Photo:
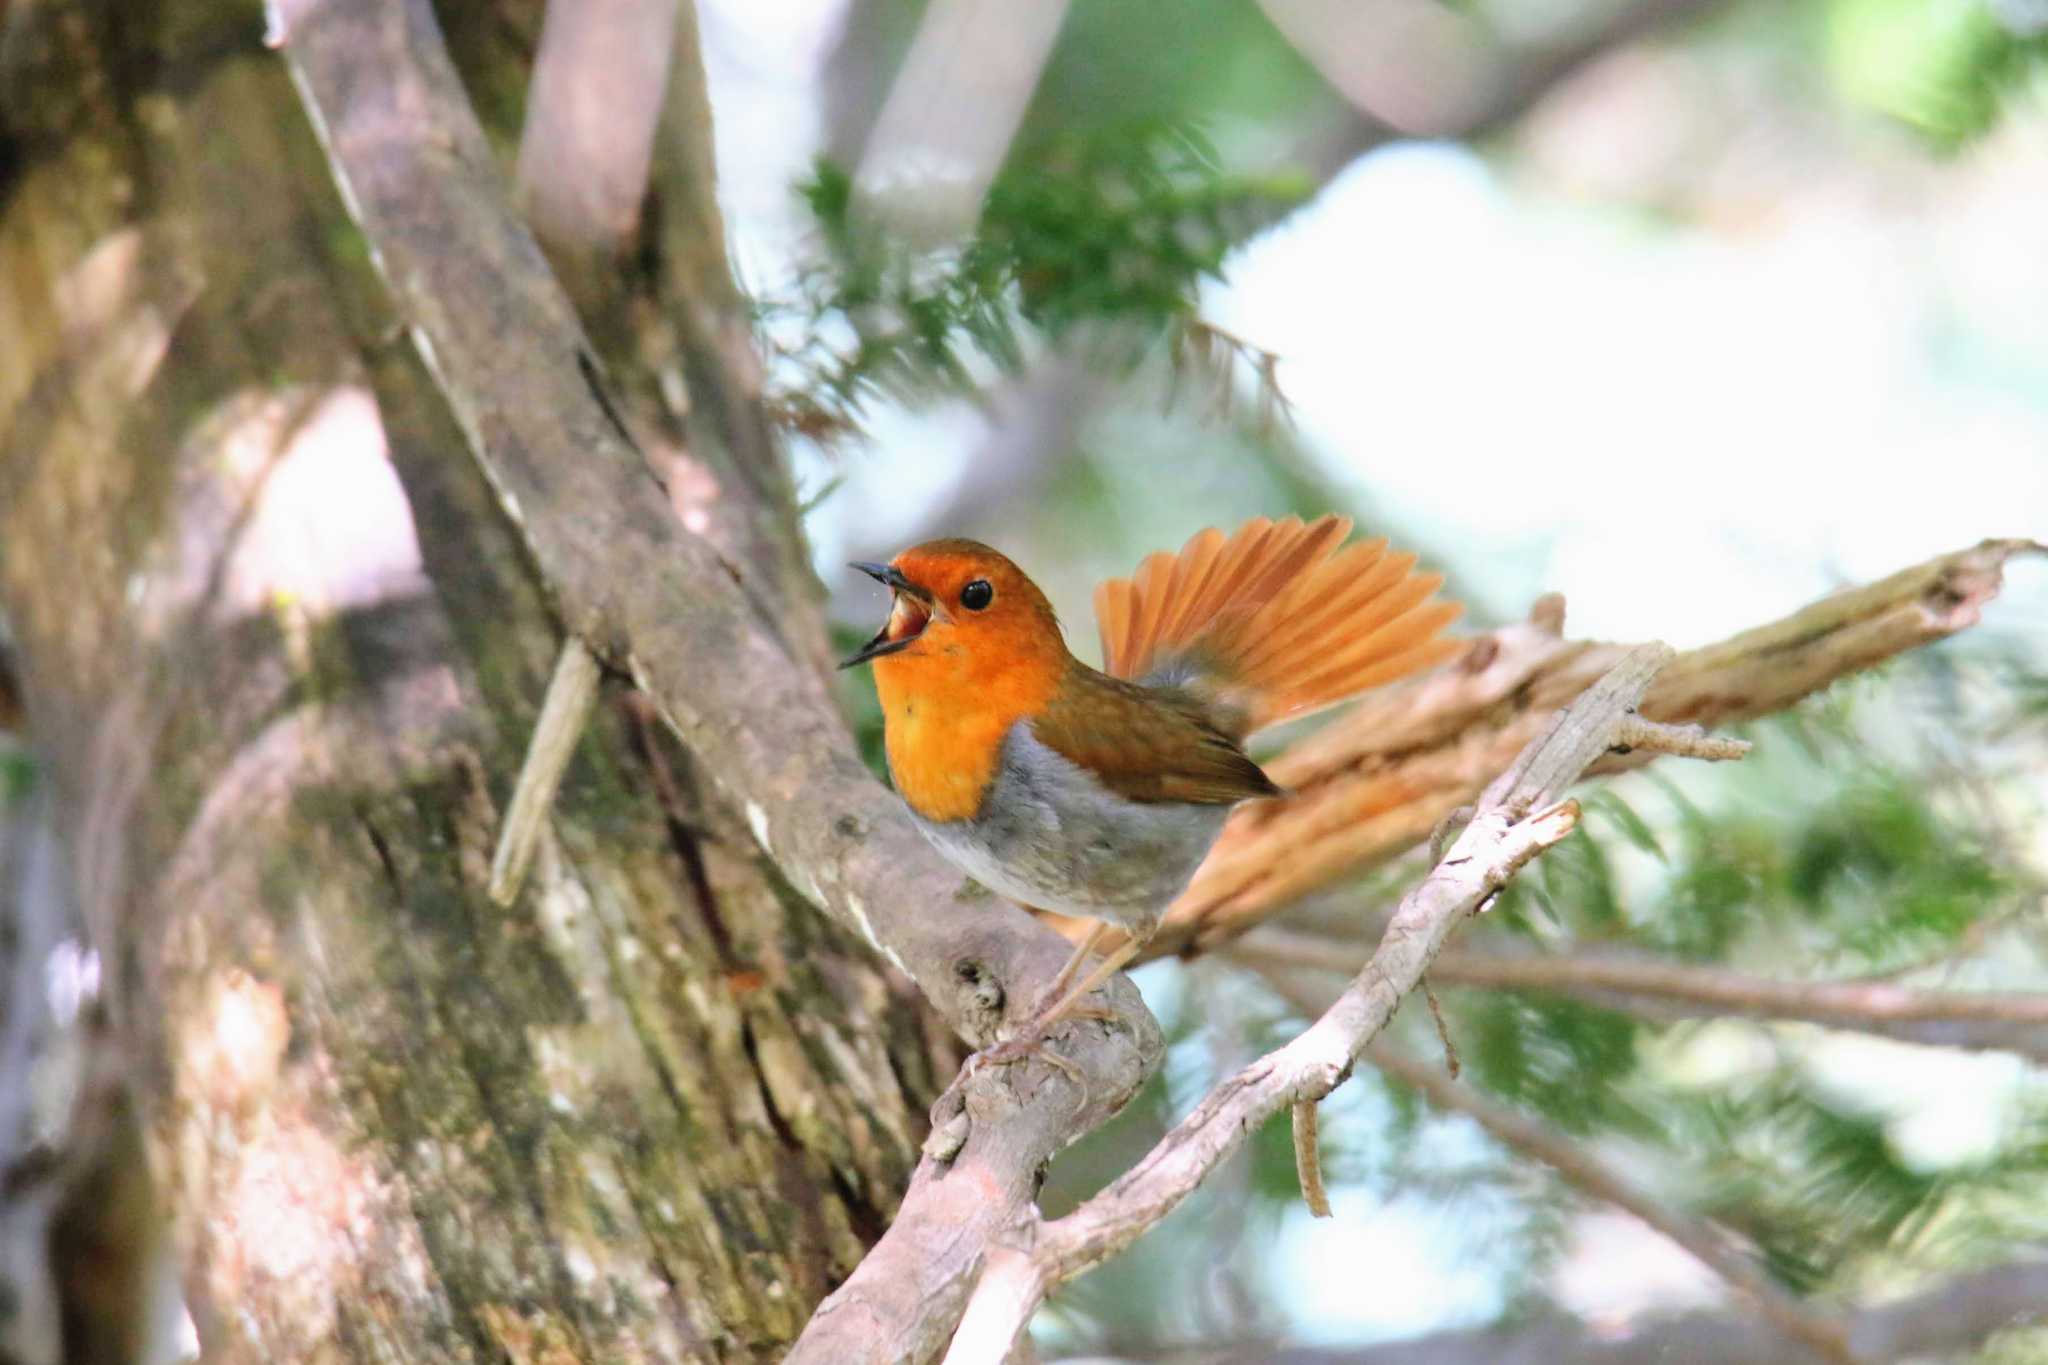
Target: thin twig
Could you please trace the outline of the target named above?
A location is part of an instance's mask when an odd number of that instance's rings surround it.
[[[1500,1365],[1504,1362],[1585,1365],[1756,1365],[1783,1360],[1784,1346],[1779,1334],[1750,1305],[1739,1303],[1672,1316],[1650,1315],[1620,1323],[1539,1314],[1491,1327],[1457,1328],[1364,1346],[1315,1347],[1265,1340],[1206,1341],[1180,1348],[1106,1342],[1102,1354],[1153,1365],[1214,1365],[1221,1361],[1267,1361],[1303,1365]],[[2038,1326],[2048,1297],[2048,1260],[2023,1258],[1938,1281],[1908,1296],[1848,1309],[1842,1315],[1853,1355],[1868,1364],[1967,1358],[1993,1336],[2008,1329]]]
[[[1447,1074],[1454,1080],[1460,1075],[1462,1069],[1459,1055],[1451,1035],[1439,1000],[1428,978],[1424,977],[1420,984],[1437,1033],[1444,1050]]]
[[[1718,761],[1741,759],[1752,749],[1751,742],[1738,739],[1710,736],[1699,725],[1671,725],[1632,716],[1624,719],[1617,730],[1615,751],[1623,753],[1638,750]]]
[[[562,777],[593,711],[600,671],[597,659],[581,641],[572,636],[565,640],[549,683],[509,805],[491,865],[488,893],[499,905],[509,905],[516,899]]]
[[[1322,1174],[1319,1149],[1317,1101],[1306,1099],[1295,1102],[1292,1107],[1292,1135],[1298,1179],[1304,1202],[1312,1216],[1320,1218],[1332,1217],[1332,1212]]]

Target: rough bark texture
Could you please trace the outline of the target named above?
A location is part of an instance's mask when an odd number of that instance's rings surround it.
[[[787,889],[710,781],[618,681],[607,684],[524,898],[502,911],[483,894],[492,839],[560,635],[547,601],[431,382],[404,345],[255,5],[13,7],[0,30],[0,89],[11,164],[0,220],[0,602],[18,651],[31,735],[53,778],[83,929],[103,960],[106,1002],[207,1359],[773,1359],[886,1223],[916,1160],[921,1108],[954,1058],[899,979]],[[796,581],[792,518],[772,472],[730,506],[750,509],[733,552]],[[126,1269],[102,1261],[57,1287],[11,1280],[17,1317],[59,1298],[82,1332],[128,1330],[89,1301]],[[516,62],[533,15],[460,5],[447,13],[472,61]],[[46,1194],[103,1208],[107,1191],[65,1171]],[[625,327],[603,357],[619,370],[641,363]],[[685,296],[695,282],[658,272],[644,286]],[[521,72],[470,71],[517,89]],[[816,607],[791,587],[797,623]]]

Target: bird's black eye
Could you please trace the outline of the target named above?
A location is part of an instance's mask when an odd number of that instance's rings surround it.
[[[976,579],[966,584],[961,590],[959,599],[962,606],[969,610],[978,611],[987,607],[993,599],[993,587],[986,579]]]

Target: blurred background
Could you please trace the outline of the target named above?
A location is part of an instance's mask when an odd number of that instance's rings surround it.
[[[1092,660],[1091,588],[1210,524],[1338,511],[1420,553],[1486,631],[1561,593],[1569,637],[1702,646],[1991,536],[2048,540],[2048,0],[446,0],[434,7],[480,122],[678,512],[801,614],[772,460],[786,449],[833,628],[849,647],[876,627],[881,590],[844,566],[941,534],[994,542],[1043,583]],[[0,1070],[60,1079],[0,1089],[0,1180],[0,1365],[50,1250],[115,1286],[116,1326],[142,1305],[162,1350],[34,1359],[305,1359],[322,1350],[519,1356],[775,1358],[881,1229],[917,1157],[923,1106],[959,1059],[911,988],[787,890],[715,783],[616,679],[556,805],[564,883],[617,919],[573,942],[475,885],[544,686],[561,624],[406,336],[405,300],[376,279],[271,33],[303,5],[0,2],[0,651]],[[1269,1125],[1156,1231],[1052,1297],[1033,1329],[1045,1360],[1429,1362],[1785,1360],[1785,1337],[1741,1334],[1760,1297],[1857,1308],[1865,1361],[2048,1362],[2048,1222],[2048,560],[2016,557],[1981,624],[1740,730],[1757,748],[1743,764],[1664,763],[1586,788],[1587,821],[1457,939],[1465,967],[1409,1006],[1320,1120],[1334,1218],[1308,1216],[1284,1124]],[[1055,1162],[1042,1201],[1056,1215],[1126,1169],[1222,1076],[1295,1035],[1363,960],[1419,864],[1414,856],[1329,889],[1221,950],[1136,973],[1171,1042],[1167,1065],[1123,1115]],[[245,1026],[275,1087],[247,1104],[211,1043],[219,1019]],[[696,47],[702,45],[734,297],[703,190]],[[133,1114],[101,1029],[105,991],[141,1038]],[[878,771],[880,729],[869,678],[848,672],[839,696]],[[1831,1027],[1783,1019],[1821,981],[1863,991]],[[1757,1273],[1747,1296],[1644,1218]],[[146,1136],[178,1231],[197,1251],[159,1245]],[[589,1065],[591,1104],[563,1100],[556,1042]],[[776,1088],[745,1035],[812,1067]],[[1945,1018],[1886,1019],[1878,1006],[1940,995]],[[623,1189],[657,1193],[662,1219],[617,1216]],[[443,1206],[444,1150],[479,1178]],[[668,1194],[711,1192],[669,1234]]]
[[[1209,523],[1337,509],[1424,552],[1486,627],[1562,591],[1571,635],[1701,645],[1986,536],[2048,534],[2048,6],[2039,1],[1313,0],[1148,5],[1097,0],[735,0],[702,7],[724,203],[742,281],[758,304],[820,570],[848,638],[870,632],[883,603],[845,564],[939,533],[991,540],[1048,586],[1083,657],[1094,657],[1090,588]],[[2042,889],[2048,870],[2048,573],[2021,562],[1982,627],[1750,729],[1759,753],[1740,767],[1674,766],[1612,782],[1587,830],[1469,934],[1554,951],[1629,950],[1793,980],[1867,978],[1965,989],[2048,985]],[[1714,1214],[1760,1248],[1773,1277],[1796,1291],[1880,1300],[2039,1245],[2048,1234],[2048,1082],[2015,1052],[1950,1049],[1704,1011],[1445,987],[1441,998],[1465,1080],[1676,1207]],[[1717,1277],[1636,1219],[1578,1197],[1551,1165],[1369,1071],[1325,1107],[1336,1218],[1307,1217],[1278,1125],[1138,1248],[1059,1294],[1035,1328],[1050,1358],[1257,1358],[1570,1314],[1616,1335],[1651,1316],[1729,1303]],[[1240,951],[1139,974],[1175,1041],[1169,1065],[1137,1106],[1058,1165],[1045,1201],[1054,1212],[1120,1170],[1220,1075],[1291,1035],[1340,980],[1252,937]],[[1364,945],[1409,868],[1318,906],[1309,943]],[[2048,1361],[2048,1331],[2012,1330],[1954,1359]],[[1426,1015],[1411,1005],[1398,1028],[1417,1056],[1442,1055]],[[846,704],[874,737],[869,684],[850,679]],[[1447,1336],[1431,1359],[1496,1358]]]

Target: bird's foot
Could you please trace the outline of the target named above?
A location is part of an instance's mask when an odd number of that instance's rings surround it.
[[[967,1059],[934,1110],[935,1114],[955,1107],[959,1092],[976,1075],[989,1068],[1037,1058],[1061,1072],[1080,1092],[1077,1114],[1089,1101],[1089,1088],[1081,1069],[1046,1045],[1054,1026],[1073,1020],[1112,1021],[1120,1017],[1115,1010],[1087,999],[1115,970],[1131,959],[1141,945],[1141,941],[1125,944],[1101,963],[1079,985],[1067,986],[1087,949],[1087,944],[1045,990],[1013,1036],[976,1052]]]
[[[1072,1003],[1057,1013],[1043,1006],[1033,1012],[1016,1035],[989,1046],[970,1056],[963,1065],[951,1089],[960,1086],[985,1069],[1037,1058],[1057,1069],[1077,1087],[1081,1096],[1077,1110],[1087,1104],[1089,1089],[1080,1069],[1047,1045],[1053,1025],[1072,1019],[1106,1021],[1116,1018],[1115,1012],[1105,1007],[1082,1003]]]
[[[970,1055],[935,1108],[935,1113],[949,1109],[958,1093],[977,1075],[990,1068],[1033,1059],[1041,1060],[1062,1073],[1077,1089],[1080,1097],[1074,1109],[1077,1114],[1087,1105],[1090,1091],[1084,1075],[1076,1065],[1050,1048],[1042,1031],[1034,1027],[1024,1035],[999,1042]]]

